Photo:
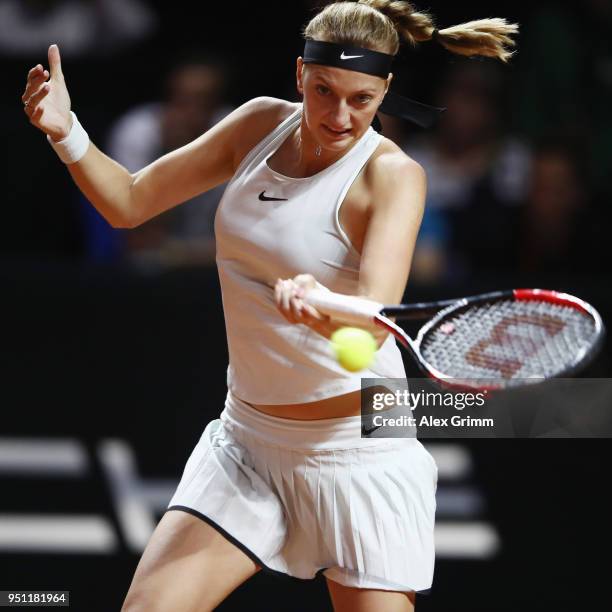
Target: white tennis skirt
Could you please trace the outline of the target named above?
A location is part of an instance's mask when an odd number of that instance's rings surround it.
[[[265,416],[229,393],[221,417],[209,423],[187,462],[179,485],[167,509],[187,511],[212,526],[243,551],[265,571],[309,580],[321,572],[327,577],[346,586],[389,590],[427,592],[431,587],[434,568],[434,523],[436,504],[437,468],[431,455],[416,438],[361,438],[361,420],[359,416],[307,421]]]

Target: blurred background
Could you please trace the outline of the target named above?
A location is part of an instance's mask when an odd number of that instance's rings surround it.
[[[3,124],[1,279],[2,301],[2,409],[0,433],[0,589],[71,590],[73,610],[119,610],[142,550],[181,476],[182,468],[206,423],[221,412],[225,395],[226,341],[214,255],[213,219],[222,186],[131,230],[111,229],[77,190],[59,159],[23,113],[21,99],[28,70],[39,62],[47,67],[47,45],[59,44],[73,108],[96,145],[132,172],[198,136],[231,110],[252,97],[266,95],[295,100],[295,60],[304,46],[299,32],[321,2],[232,2],[231,7],[153,0],[0,0],[0,108]],[[428,2],[440,28],[477,18],[499,16],[521,24],[517,55],[506,65],[483,59],[464,60],[431,43],[403,49],[396,62],[394,88],[401,94],[448,109],[435,129],[427,132],[383,117],[383,132],[428,170],[429,198],[405,300],[438,299],[518,286],[555,288],[580,296],[595,305],[608,323],[612,318],[609,241],[612,152],[612,0],[586,0],[582,3]],[[439,465],[436,579],[431,594],[417,599],[421,611],[587,610],[603,608],[611,506],[604,492],[611,447],[609,439],[577,439],[425,441]],[[330,610],[324,581],[283,580],[260,573],[226,600],[220,610]],[[612,370],[610,342],[584,376],[609,377]]]

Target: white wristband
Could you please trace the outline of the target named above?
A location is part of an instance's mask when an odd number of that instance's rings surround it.
[[[88,135],[78,120],[74,112],[71,111],[72,121],[72,126],[69,135],[62,140],[57,142],[53,141],[49,135],[46,136],[49,143],[58,155],[62,162],[66,164],[72,164],[78,162],[86,153],[88,149],[90,140]]]

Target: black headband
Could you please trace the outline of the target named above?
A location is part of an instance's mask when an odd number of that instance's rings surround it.
[[[304,63],[314,63],[332,66],[361,72],[386,79],[391,71],[391,67],[394,56],[387,54],[353,46],[343,46],[333,43],[311,40],[306,40],[303,58]]]
[[[364,48],[307,39],[305,44],[303,62],[332,66],[373,75],[386,79],[391,71],[394,56]],[[404,97],[389,90],[379,108],[380,112],[408,120],[422,127],[431,127],[444,109],[426,105]],[[375,116],[374,127],[380,131],[380,123]]]

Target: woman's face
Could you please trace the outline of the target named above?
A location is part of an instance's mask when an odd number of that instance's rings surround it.
[[[298,58],[297,79],[298,90],[303,96],[303,106],[306,125],[314,140],[325,149],[335,151],[342,151],[359,139],[369,127],[391,81],[392,75],[386,80],[379,77],[345,69],[315,64],[303,65],[302,58]]]

